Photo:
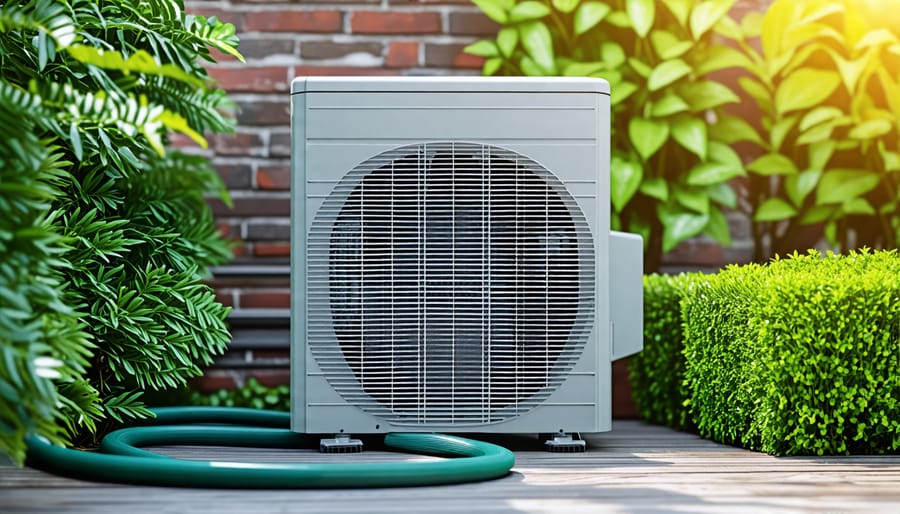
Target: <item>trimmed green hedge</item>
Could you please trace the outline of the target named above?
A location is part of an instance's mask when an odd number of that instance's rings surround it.
[[[684,295],[695,281],[702,280],[703,275],[695,274],[667,275],[651,274],[643,278],[644,304],[644,349],[629,361],[629,372],[635,405],[639,414],[644,420],[682,430],[694,430],[694,425],[683,405],[688,395],[684,383],[684,366],[682,324],[680,305]]]
[[[716,275],[666,279],[648,278],[648,282],[668,280],[670,287],[645,288],[647,319],[645,343],[651,355],[642,357],[632,376],[648,373],[659,378],[653,386],[635,382],[640,412],[650,421],[658,420],[645,414],[645,406],[671,406],[675,396],[686,396],[686,409],[658,421],[676,426],[680,419],[695,423],[701,436],[778,455],[894,453],[900,448],[900,258],[895,251],[874,253],[863,251],[843,256],[812,252],[764,265],[733,266]],[[679,289],[683,333],[655,320],[674,316],[671,288],[680,281],[690,282]],[[678,388],[676,381],[682,357],[684,361],[684,382]],[[668,314],[650,312],[656,308],[666,309]],[[658,351],[668,353],[668,357],[654,356]],[[664,339],[669,336],[661,346],[654,338]],[[675,377],[665,375],[667,366]]]

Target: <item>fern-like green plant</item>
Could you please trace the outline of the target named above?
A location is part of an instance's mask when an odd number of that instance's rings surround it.
[[[0,448],[21,463],[23,434],[34,431],[58,442],[90,444],[114,423],[150,415],[141,401],[142,392],[182,386],[225,348],[229,337],[224,321],[227,311],[201,281],[209,265],[226,261],[231,253],[216,229],[203,194],[225,191],[207,160],[166,149],[168,133],[180,131],[205,146],[203,133],[231,131],[234,121],[225,115],[231,105],[223,92],[213,87],[201,62],[211,61],[210,48],[237,55],[234,27],[214,20],[185,14],[181,0],[103,0],[32,0],[7,2],[0,6],[0,274]]]

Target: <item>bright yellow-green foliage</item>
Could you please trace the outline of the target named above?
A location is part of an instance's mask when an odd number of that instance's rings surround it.
[[[895,252],[860,251],[845,256],[812,254],[774,261],[768,265],[735,266],[694,285],[683,301],[685,375],[691,416],[703,436],[779,455],[872,453],[891,453],[900,449],[900,280],[900,256]]]
[[[749,15],[740,28],[729,33],[752,62],[746,69],[750,74],[740,79],[740,85],[759,105],[762,116],[758,131],[743,126],[733,130],[733,138],[755,142],[762,154],[748,166],[751,176],[749,196],[759,227],[757,242],[771,237],[773,253],[790,249],[801,226],[823,223],[828,241],[843,248],[862,246],[896,248],[900,231],[900,154],[898,150],[900,115],[900,26],[897,22],[900,3],[863,0],[778,0],[762,15]],[[761,51],[749,42],[759,36]]]
[[[730,148],[727,133],[708,129],[708,117],[721,112],[722,106],[739,101],[730,87],[710,77],[716,71],[745,65],[748,59],[735,50],[716,43],[716,33],[733,25],[726,16],[735,0],[709,0],[702,2],[678,0],[526,0],[473,0],[488,16],[503,25],[495,40],[482,40],[466,48],[469,53],[485,57],[485,75],[558,75],[602,77],[611,84],[612,124],[612,166],[610,182],[614,228],[641,233],[647,245],[646,268],[655,270],[662,252],[672,249],[680,242],[704,232],[723,244],[730,244],[729,228],[722,210],[736,207],[738,197],[726,182],[745,173],[739,154]]]

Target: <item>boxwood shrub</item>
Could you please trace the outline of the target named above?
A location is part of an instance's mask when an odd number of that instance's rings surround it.
[[[688,394],[689,413],[702,436],[778,455],[889,453],[900,449],[900,257],[897,253],[859,251],[843,256],[812,252],[763,265],[735,266],[705,280],[695,282],[683,299],[685,378]]]
[[[684,366],[681,303],[683,297],[695,282],[704,278],[702,274],[689,274],[671,275],[654,274],[645,276],[643,281],[644,301],[644,349],[629,361],[629,372],[635,405],[640,416],[648,421],[681,430],[693,430],[693,424],[684,405],[687,395],[684,383]]]

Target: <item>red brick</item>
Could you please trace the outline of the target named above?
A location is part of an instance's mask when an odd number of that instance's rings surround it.
[[[291,374],[289,369],[258,369],[248,372],[248,376],[254,378],[262,385],[268,387],[273,387],[290,384]]]
[[[231,190],[240,189],[250,189],[252,185],[252,173],[250,165],[246,164],[231,164],[218,163],[214,167],[227,188]]]
[[[501,26],[480,12],[450,12],[448,20],[448,33],[455,35],[490,36],[495,36],[499,30]]]
[[[281,241],[279,242],[258,242],[255,244],[254,255],[258,257],[286,257],[290,256],[291,246],[290,242]]]
[[[184,149],[185,148],[199,148],[199,146],[194,140],[183,134],[179,133],[168,133],[168,146],[172,148]]]
[[[427,44],[425,50],[425,65],[431,67],[450,68],[448,67],[473,69],[479,68],[483,65],[484,59],[464,53],[465,44]]]
[[[236,257],[245,257],[250,255],[249,245],[243,244],[245,245],[239,245],[232,248],[232,254]]]
[[[628,374],[628,359],[622,359],[612,363],[612,417],[618,419],[634,419],[638,417],[637,409],[633,400],[632,389]]]
[[[219,221],[216,226],[218,231],[224,238],[232,240],[236,240],[240,238],[240,224],[233,222],[227,222]]]
[[[240,13],[232,11],[210,7],[188,5],[184,12],[187,14],[201,16],[208,18],[215,16],[220,21],[233,24],[240,33],[242,19]]]
[[[287,166],[267,166],[265,167],[260,167],[257,172],[257,188],[267,190],[290,190],[290,168]]]
[[[235,198],[232,200],[233,206],[230,208],[217,198],[208,198],[207,202],[216,216],[264,216],[273,217],[282,216],[286,217],[290,215],[290,198],[272,198],[265,194],[261,193],[251,198]]]
[[[351,19],[351,32],[362,34],[432,34],[441,32],[441,25],[440,14],[433,12],[396,12],[374,11],[355,11]]]
[[[257,99],[237,102],[239,109],[237,115],[238,124],[248,126],[289,125],[290,121],[290,104],[287,95],[281,95],[285,98],[276,101],[270,100],[261,100]]]
[[[234,305],[234,295],[232,290],[218,290],[215,296],[216,300],[223,305],[231,307],[235,306]]]
[[[205,393],[215,392],[221,389],[234,389],[237,385],[235,378],[234,372],[225,370],[207,370],[204,375],[192,381],[191,388]]]
[[[273,132],[270,137],[270,142],[269,155],[272,157],[289,157],[291,148],[291,136],[289,132],[275,133]]]
[[[369,54],[376,57],[380,57],[383,51],[383,47],[382,43],[376,42],[358,42],[342,43],[329,40],[319,41],[305,41],[300,44],[300,56],[304,59],[339,59],[356,53]]]
[[[290,308],[290,293],[286,291],[269,291],[265,292],[261,291],[245,292],[240,293],[240,306],[242,309],[247,308]]]
[[[378,68],[343,66],[298,66],[295,70],[296,76],[324,76],[347,75],[354,76],[361,75],[365,76],[380,75],[398,75],[401,73],[397,70],[390,70]]]
[[[215,151],[217,155],[246,156],[261,156],[264,152],[264,145],[261,137],[257,134],[241,132],[230,134],[219,134],[213,135],[210,139],[210,145]]]
[[[320,33],[329,32],[340,32],[342,27],[342,16],[339,11],[327,10],[277,10],[271,11],[248,12],[244,15],[243,30],[248,32],[255,31],[305,33],[316,32]]]
[[[414,41],[392,41],[388,47],[388,51],[385,63],[387,67],[396,68],[407,68],[419,66],[419,43]]]
[[[219,86],[230,92],[284,92],[289,90],[288,68],[275,66],[259,67],[243,66],[238,68],[223,68],[213,67],[208,70],[211,77],[218,82]]]

